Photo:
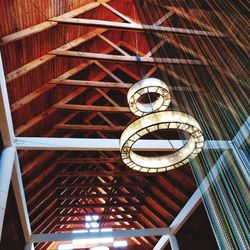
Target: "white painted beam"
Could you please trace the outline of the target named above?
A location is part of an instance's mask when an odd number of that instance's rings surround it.
[[[145,236],[143,237],[152,236],[159,236],[169,234],[169,229],[167,228],[151,228],[150,229],[146,229],[124,230],[120,230],[109,232],[96,232],[98,233],[90,232],[86,233],[82,232],[76,233],[62,233],[40,234],[34,234],[31,236],[32,242],[36,243],[41,242],[65,241],[67,241],[77,239],[83,239],[104,238],[119,238],[136,237]]]
[[[34,249],[34,244],[32,243],[27,243],[25,246],[24,250],[34,250],[35,248]]]
[[[153,250],[161,250],[165,249],[165,248],[168,244],[170,240],[169,235],[163,235],[154,247]]]
[[[106,139],[76,138],[59,138],[21,137],[16,137],[14,144],[18,149],[23,150],[85,150],[89,151],[93,150],[102,151],[119,151],[119,139]],[[140,140],[134,144],[133,150],[138,151],[168,151],[172,149],[178,149],[184,145],[185,141],[179,140]],[[205,141],[204,150],[213,149],[231,149],[232,147],[231,141],[226,141],[220,140],[216,141],[210,140],[212,141]]]
[[[3,150],[0,157],[0,206],[0,241],[1,239],[2,231],[6,206],[8,195],[11,178],[14,162],[16,152],[16,148],[14,147],[8,147]]]
[[[3,143],[5,147],[13,146],[12,145],[14,137],[14,132],[11,115],[9,102],[6,85],[5,77],[4,73],[2,60],[1,56],[1,52],[0,55],[0,128],[3,140]]]
[[[179,247],[176,236],[171,234],[169,236],[171,248],[173,250],[179,250]]]
[[[23,184],[22,180],[20,167],[17,153],[16,153],[13,171],[12,178],[12,182],[15,196],[19,213],[20,218],[24,235],[25,240],[27,244],[31,243],[31,230],[30,223],[26,201]]]

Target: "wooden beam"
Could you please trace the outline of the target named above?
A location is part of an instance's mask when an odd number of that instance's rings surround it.
[[[104,36],[100,34],[96,35],[101,38],[101,39],[107,43],[115,49],[122,54],[126,56],[129,56],[129,54],[125,51],[122,49],[117,45],[110,40]]]
[[[55,84],[65,86],[87,87],[90,88],[101,88],[106,89],[104,88],[115,89],[128,89],[134,84],[132,83],[124,83],[108,82],[98,81],[78,80],[73,80],[69,79],[63,80],[55,79],[50,81],[51,84]],[[176,86],[168,86],[169,89],[173,91],[197,91],[199,90],[194,90],[190,87]],[[155,71],[155,69],[152,69],[152,71]],[[149,72],[149,75],[151,75],[151,72]],[[148,74],[144,75],[147,76],[147,75]]]
[[[104,199],[117,198],[130,198],[146,196],[148,194],[140,193],[128,193],[130,194],[124,193],[120,193],[118,194],[92,194],[74,195],[60,195],[55,198],[58,200],[71,200],[78,199],[76,200],[83,199],[96,199],[100,198]]]
[[[108,223],[125,222],[130,222],[135,221],[135,218],[116,218],[112,219],[101,219],[96,222],[104,224]],[[82,225],[87,222],[83,220],[68,220],[66,221],[60,221],[56,222],[57,227],[58,226],[69,225]]]
[[[0,39],[0,47],[12,42],[23,39],[24,38],[40,32],[55,26],[56,24],[57,26],[57,22],[51,21],[46,21],[41,23],[19,31],[5,36]],[[98,2],[92,2],[81,7],[66,13],[62,15],[58,16],[58,18],[71,18],[77,16],[95,8],[96,8],[101,5],[100,1],[96,1]],[[109,0],[102,0],[103,3],[111,1]]]
[[[126,113],[130,112],[129,108],[127,107],[121,107],[103,106],[83,105],[71,104],[63,104],[59,103],[52,106],[56,109],[69,110],[92,112],[117,112]]]
[[[215,37],[224,37],[224,34],[220,32],[216,32],[192,29],[183,28],[169,27],[160,26],[154,25],[141,24],[123,23],[110,21],[98,20],[91,19],[69,18],[60,18],[56,17],[49,20],[54,21],[55,21],[61,24],[67,24],[85,26],[92,26],[113,29],[127,30],[145,32],[145,31],[158,32],[171,33],[175,34],[190,35],[196,36]]]
[[[50,21],[46,21],[41,23],[30,27],[19,31],[5,36],[0,39],[0,47],[7,45],[9,43],[20,40],[26,37],[40,32],[55,26],[56,24],[57,26],[57,22]]]
[[[57,210],[62,210],[67,209],[68,210],[79,208],[84,208],[82,209],[91,208],[105,208],[122,207],[139,207],[143,205],[143,203],[139,202],[132,202],[128,203],[112,203],[94,204],[76,204],[62,205],[58,205]]]
[[[8,83],[13,80],[18,78],[19,77],[23,75],[40,66],[46,62],[47,62],[55,58],[55,56],[51,54],[49,56],[48,54],[39,58],[32,61],[33,62],[28,63],[21,67],[11,72],[6,75],[6,82]]]
[[[109,61],[118,63],[121,62],[137,62],[137,60],[136,56],[113,55],[108,54],[94,53],[87,52],[73,51],[66,51],[58,49],[55,50],[48,53],[51,55],[66,57],[79,58],[83,59],[92,60]],[[167,58],[163,58],[155,57],[157,58],[149,57],[142,57],[140,58],[142,63],[153,64],[168,64],[189,65],[208,65],[206,64],[205,64],[199,60],[193,59],[189,59]]]
[[[88,125],[70,124],[58,124],[52,127],[55,129],[62,130],[74,130],[79,131],[77,130],[84,131],[123,131],[125,127],[126,126],[118,126],[100,125]]]
[[[77,158],[73,157],[75,158],[58,158],[57,161],[59,164],[63,164],[94,164],[111,163],[122,162],[122,161],[120,157],[118,158]]]
[[[128,171],[119,171],[121,172],[115,171],[95,171],[97,172],[89,171],[77,171],[71,172],[67,171],[59,173],[56,174],[57,177],[104,177],[111,176],[115,177],[120,176],[132,176],[151,175],[155,175],[153,172],[153,174],[151,173],[135,171],[130,170]]]
[[[105,3],[102,3],[102,5],[111,11],[119,17],[123,19],[125,21],[132,24],[136,24],[136,22],[135,22],[131,19],[125,15],[121,13],[121,12],[116,9]]]
[[[92,213],[86,212],[81,213],[77,212],[78,213],[71,212],[67,213],[63,212],[57,215],[57,218],[63,218],[80,217],[85,217],[87,215],[98,215],[101,219],[101,217],[112,216],[120,216],[135,215],[139,213],[141,213],[141,211],[135,210],[133,211],[119,211],[113,212],[111,211],[107,213],[95,212],[90,212]]]
[[[84,190],[82,189],[96,188],[100,188],[98,187],[105,188],[110,188],[108,187],[117,188],[121,188],[125,187],[130,188],[132,187],[131,184],[127,184],[123,182],[119,182],[121,183],[90,183],[76,184],[72,183],[66,184],[58,184],[56,188],[56,189],[60,190],[69,189],[78,188]],[[148,186],[148,183],[135,183],[134,182],[133,187],[141,187]]]
[[[16,103],[11,104],[11,111],[13,112],[26,105],[43,94],[56,87],[51,84],[45,84],[40,87],[27,95],[15,102]]]
[[[56,109],[52,108],[50,108],[48,109],[34,117],[25,124],[24,124],[20,126],[15,130],[16,136],[17,136],[25,132],[25,131],[33,126],[42,120],[49,115],[51,115],[56,112]],[[66,72],[57,78],[59,80],[65,80],[66,78],[71,76],[82,70],[93,63],[92,61],[88,61],[87,63],[82,63]],[[85,91],[87,89],[79,89],[69,94],[69,95],[59,102],[60,103],[63,101],[67,102],[69,101],[78,95],[79,95]],[[102,74],[97,75],[99,76],[94,77],[93,81],[94,80],[99,80],[104,77]]]
[[[157,26],[160,25],[174,14],[174,12],[172,11],[170,11],[168,12],[157,21],[152,25],[155,25]]]
[[[54,84],[66,86],[72,86],[96,88],[110,88],[115,89],[113,88],[120,89],[128,89],[134,84],[130,83],[126,83],[108,82],[97,81],[79,80],[73,80],[69,79],[60,81],[59,79],[55,79],[49,82],[52,84]]]
[[[6,75],[6,81],[7,83],[25,74],[47,62],[55,58],[55,55],[50,54],[48,54],[34,60],[31,62],[26,64],[15,70],[11,72]],[[78,46],[83,43],[95,37],[98,33],[102,33],[106,31],[106,29],[98,29],[86,34],[86,35],[76,39],[64,45],[59,48],[60,50],[65,51],[73,48]]]
[[[97,61],[94,61],[95,64],[100,68],[108,75],[110,76],[115,80],[120,83],[123,83],[123,81],[118,77],[110,70],[104,66],[104,65]]]

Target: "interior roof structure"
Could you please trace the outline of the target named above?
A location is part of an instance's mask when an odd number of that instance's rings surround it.
[[[46,0],[30,1],[10,1],[5,0],[0,3],[1,20],[0,25],[0,45],[15,136],[20,138],[35,137],[37,145],[41,144],[41,150],[19,150],[18,154],[32,233],[36,234],[69,232],[84,228],[85,215],[94,214],[99,215],[99,222],[102,227],[111,227],[115,229],[128,229],[167,228],[172,224],[197,189],[195,181],[189,164],[169,172],[156,174],[142,173],[131,170],[121,162],[119,150],[70,150],[65,146],[64,150],[53,150],[57,143],[52,141],[51,150],[42,149],[42,138],[79,138],[118,139],[127,125],[137,118],[129,111],[126,97],[128,89],[141,78],[141,70],[145,77],[157,77],[162,64],[168,65],[167,76],[171,93],[178,99],[178,92],[207,93],[206,84],[197,86],[194,78],[186,79],[180,74],[179,65],[185,70],[193,70],[199,75],[202,67],[210,67],[211,61],[216,64],[220,63],[218,58],[208,58],[200,51],[194,50],[192,44],[188,47],[182,43],[182,36],[188,36],[194,44],[193,35],[202,41],[216,42],[216,39],[228,39],[227,29],[216,30],[209,25],[209,18],[206,25],[196,13],[201,13],[211,19],[211,13],[193,8],[189,10],[175,8],[174,2],[170,1],[167,9],[163,6],[157,6],[162,18],[140,26],[141,21],[132,0],[101,0],[97,1],[87,0],[53,1]],[[130,237],[128,241],[130,249],[153,249],[160,237],[150,236],[148,237]],[[155,30],[160,43],[153,47],[147,42],[146,28]],[[166,139],[175,140],[179,139],[178,134],[172,131],[166,136],[163,132],[144,139]],[[174,98],[170,108],[193,113],[191,109]],[[54,249],[58,243],[37,243],[34,249]],[[162,45],[168,46],[170,53],[169,58],[162,58],[160,51]],[[240,77],[229,75],[226,67],[218,73],[227,78]],[[189,27],[195,27],[199,34],[190,33]],[[177,27],[164,33],[162,27]],[[138,68],[137,53],[142,60]],[[216,134],[216,128],[211,126],[211,131]],[[200,196],[194,210],[201,200]],[[227,139],[233,139],[230,133]],[[242,45],[237,40],[237,46]]]

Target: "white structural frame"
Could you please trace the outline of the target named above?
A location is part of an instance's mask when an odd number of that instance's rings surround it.
[[[34,242],[60,241],[86,237],[104,237],[111,236],[110,233],[104,232],[89,235],[85,234],[65,233],[32,235],[25,197],[18,157],[17,150],[85,150],[108,151],[119,151],[119,139],[92,139],[86,138],[82,139],[58,138],[15,137],[14,133],[9,102],[1,56],[0,53],[0,128],[5,149],[2,152],[0,162],[0,193],[2,190],[5,194],[5,198],[0,201],[0,209],[5,210],[9,185],[12,172],[12,182],[26,244],[25,250],[34,250]],[[154,248],[154,250],[162,250],[170,240],[172,249],[177,250],[179,249],[175,235],[188,218],[189,218],[201,202],[202,195],[199,188],[198,188],[171,224],[169,228],[153,228],[137,230],[115,231],[112,232],[112,237],[128,237],[149,236],[153,235],[162,236]],[[239,147],[249,135],[250,121],[250,116],[232,141],[226,140],[205,141],[204,150],[230,150],[238,156]],[[170,150],[174,148],[179,148],[186,142],[179,140],[150,140],[149,144],[147,140],[142,140],[135,146],[135,150],[150,150],[159,151]],[[4,216],[4,212],[0,212],[0,229],[1,229]],[[210,185],[205,179],[201,185],[203,185],[203,191]],[[1,178],[6,178],[5,183],[2,184]],[[0,235],[3,232],[0,230]]]

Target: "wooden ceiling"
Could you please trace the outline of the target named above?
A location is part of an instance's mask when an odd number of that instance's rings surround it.
[[[1,0],[0,5],[0,44],[16,136],[24,136],[82,138],[119,138],[124,128],[135,119],[127,107],[126,94],[129,87],[141,78],[135,56],[137,52],[147,63],[143,64],[142,69],[145,76],[158,76],[159,72],[157,51],[161,45],[152,48],[138,24],[140,20],[132,1],[108,0],[97,1],[85,0],[54,1],[44,0],[33,1],[19,0]],[[164,174],[144,174],[130,170],[122,163],[119,152],[39,151],[20,151],[19,155],[22,171],[22,175],[33,233],[64,232],[83,228],[85,214],[99,214],[102,227],[136,229],[154,227],[166,227],[171,223],[196,189],[196,185],[188,163],[183,167]],[[206,91],[205,84],[200,88],[187,82],[177,71],[179,66],[192,71],[198,70],[196,65],[207,66],[208,60],[203,54],[193,48],[184,47],[176,31],[170,31],[167,38],[175,59],[163,62],[169,64],[168,77],[179,84],[170,86],[171,92],[186,91]],[[221,33],[202,22],[190,12],[181,12],[171,3],[167,12],[163,7],[158,6],[163,18],[157,23],[164,26],[188,28],[191,22],[199,30],[208,31],[198,39],[221,39]],[[154,237],[129,238],[131,248],[152,249],[158,239]],[[95,22],[91,25],[84,23],[84,19],[96,19],[109,22]],[[50,244],[38,244],[36,249],[47,249]],[[165,138],[166,134],[154,134],[152,138]],[[184,59],[179,56],[179,50],[187,55]],[[187,109],[174,103],[172,108]],[[169,133],[168,137],[176,138],[176,133]],[[159,20],[151,20],[150,25]]]

